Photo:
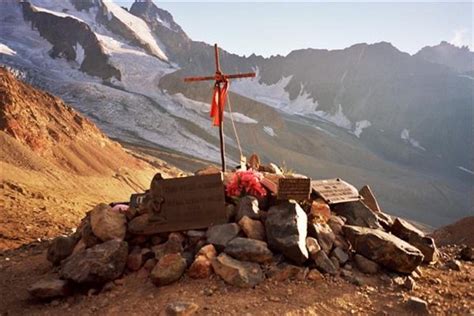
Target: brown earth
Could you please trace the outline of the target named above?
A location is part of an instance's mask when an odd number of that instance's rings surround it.
[[[68,232],[78,224],[84,213],[99,202],[128,201],[131,193],[141,192],[148,187],[154,174],[159,171],[169,177],[178,175],[180,171],[158,159],[141,154],[131,154],[106,136],[91,122],[65,104],[60,99],[19,81],[5,69],[0,67],[0,187],[1,191],[0,238],[0,250],[17,247],[35,240],[51,238]]]
[[[36,243],[30,246],[0,253],[0,315],[62,315],[66,314],[83,315],[157,315],[167,303],[181,301],[193,302],[201,306],[197,315],[368,315],[408,315],[413,314],[406,304],[407,297],[416,296],[424,299],[428,302],[430,313],[438,315],[471,315],[474,311],[474,297],[472,285],[474,281],[474,263],[465,261],[460,272],[432,266],[421,266],[422,277],[416,280],[417,286],[415,290],[409,291],[394,282],[395,275],[388,276],[383,273],[372,277],[355,272],[363,285],[355,285],[340,277],[324,277],[318,280],[290,281],[279,282],[267,280],[253,289],[240,289],[227,285],[215,275],[206,280],[194,280],[185,276],[178,282],[168,286],[156,287],[146,277],[140,276],[138,272],[127,275],[116,284],[111,291],[96,293],[80,293],[68,298],[55,300],[46,303],[32,300],[25,289],[40,278],[51,274],[51,267],[45,256],[47,243]],[[442,251],[451,258],[456,248],[446,248]]]
[[[432,237],[436,239],[440,245],[457,244],[464,244],[469,246],[474,247],[474,236],[473,232],[474,226],[474,216],[469,216],[471,217],[466,217],[450,225],[445,226],[440,228],[436,230],[432,233]]]

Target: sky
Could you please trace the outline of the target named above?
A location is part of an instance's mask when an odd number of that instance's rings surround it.
[[[402,51],[414,54],[423,47],[435,45],[444,40],[459,46],[468,45],[473,51],[473,30],[474,6],[472,2],[369,2],[271,2],[264,1],[250,2],[223,1],[219,2],[201,1],[188,2],[174,1],[154,1],[157,6],[170,12],[176,21],[193,40],[206,42],[210,44],[217,43],[223,48],[234,53],[247,56],[253,53],[267,57],[273,55],[286,55],[293,50],[307,48],[332,49],[342,49],[361,42],[372,43],[383,41],[389,42]],[[134,0],[113,0],[124,6],[129,6]]]

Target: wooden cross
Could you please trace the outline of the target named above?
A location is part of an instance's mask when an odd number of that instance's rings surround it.
[[[215,60],[215,64],[216,68],[215,75],[211,76],[197,77],[188,77],[183,80],[186,82],[191,82],[206,81],[215,80],[214,90],[215,88],[213,104],[216,102],[216,94],[217,96],[217,103],[219,104],[218,119],[217,119],[219,128],[220,144],[221,158],[222,166],[222,170],[224,173],[226,169],[225,158],[225,148],[223,130],[223,117],[225,101],[225,96],[227,92],[228,82],[229,79],[244,78],[249,78],[257,76],[255,73],[246,73],[226,75],[221,72],[219,60],[219,52],[217,44],[214,45]],[[211,110],[211,116],[212,114],[212,108]]]

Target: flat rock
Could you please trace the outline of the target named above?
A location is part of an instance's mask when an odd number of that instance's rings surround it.
[[[49,299],[53,298],[66,296],[70,293],[70,289],[68,281],[57,279],[44,279],[39,281],[38,281],[31,285],[28,289],[29,294],[37,298],[44,299]]]
[[[374,212],[381,212],[381,210],[377,201],[371,189],[368,185],[364,185],[359,191],[359,195],[363,198],[363,202]]]
[[[342,249],[338,247],[335,247],[331,253],[331,257],[333,257],[337,259],[340,265],[344,265],[349,259],[349,255]]]
[[[360,201],[349,202],[337,204],[333,206],[333,212],[337,214],[346,218],[346,224],[349,225],[365,227],[376,229],[382,229],[382,226],[379,222],[377,215],[363,202],[359,200]]]
[[[368,259],[361,255],[355,253],[354,260],[358,269],[362,272],[368,274],[376,274],[380,270],[380,266],[375,262],[369,259]]]
[[[128,245],[125,241],[111,240],[76,253],[62,261],[60,275],[63,279],[71,280],[77,283],[105,283],[120,277],[125,267],[128,255]]]
[[[153,283],[158,286],[168,285],[180,279],[184,272],[187,266],[185,257],[178,253],[165,254],[162,258],[161,258],[153,269],[150,274],[150,278]]]
[[[428,303],[424,300],[420,298],[412,296],[413,297],[410,297],[406,303],[407,308],[417,314],[429,314]]]
[[[331,259],[327,256],[326,252],[322,251],[317,252],[313,259],[316,267],[322,272],[324,273],[328,273],[333,275],[337,274],[337,266],[335,266]]]
[[[419,266],[423,260],[424,256],[418,249],[395,236],[379,230],[355,226],[345,225],[342,230],[356,252],[372,260],[385,267],[398,272],[409,274]]]
[[[273,267],[267,272],[267,276],[273,280],[277,281],[296,280],[304,280],[307,276],[309,272],[309,268],[297,266],[285,263]]]
[[[328,224],[318,223],[314,224],[310,224],[308,227],[308,235],[317,239],[320,246],[321,246],[322,250],[329,254],[333,246],[336,237],[334,233]]]
[[[239,199],[238,203],[237,204],[235,221],[238,222],[242,217],[246,216],[252,219],[256,220],[260,219],[260,214],[259,203],[257,198],[253,196],[248,195]]]
[[[62,236],[58,236],[53,240],[48,248],[47,253],[47,260],[51,262],[54,265],[58,265],[62,260],[66,258],[72,254],[76,245],[78,241],[77,237],[73,236],[66,237]]]
[[[195,315],[199,308],[199,305],[195,304],[196,303],[180,301],[179,302],[175,302],[167,304],[164,309],[160,312],[159,316],[190,316]]]
[[[212,261],[212,266],[216,274],[217,274],[227,283],[237,287],[246,288],[254,287],[256,285],[262,282],[264,278],[264,276],[259,264],[248,262],[243,261],[239,261],[223,253],[222,253]]]
[[[436,262],[439,257],[439,253],[433,239],[429,237],[425,236],[425,234],[411,224],[404,220],[396,218],[393,223],[390,230],[392,234],[409,243],[419,249],[423,253],[424,257],[424,262],[427,263]]]
[[[247,216],[243,216],[239,221],[238,223],[245,235],[249,238],[264,241],[265,239],[265,229],[262,223],[258,220],[254,220],[250,218]]]
[[[262,241],[248,238],[237,237],[228,243],[224,250],[225,253],[239,260],[252,262],[263,263],[271,261],[273,256],[272,252],[269,250],[266,243]]]
[[[288,259],[298,264],[304,263],[308,258],[308,252],[306,247],[307,227],[307,215],[299,205],[293,201],[289,201],[278,205],[274,206],[269,209],[265,223],[268,244],[270,248],[280,252]]]
[[[216,248],[216,249],[220,250],[224,249],[228,242],[237,237],[240,231],[239,225],[235,223],[229,223],[227,224],[216,225],[208,228],[206,235],[208,243],[213,244]]]
[[[125,236],[127,228],[126,227],[127,220],[125,215],[117,211],[113,211],[111,207],[107,204],[101,203],[94,207],[90,214],[91,227],[93,232],[95,236],[99,237],[102,241],[106,241],[114,239],[123,240]]]

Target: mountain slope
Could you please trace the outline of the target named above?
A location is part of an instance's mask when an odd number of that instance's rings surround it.
[[[127,201],[131,193],[141,192],[147,187],[158,168],[166,176],[176,175],[179,171],[155,159],[140,159],[128,153],[117,143],[110,140],[95,125],[54,96],[34,88],[18,80],[10,73],[0,66],[0,185],[2,196],[2,215],[0,219],[0,249],[10,248],[41,238],[52,237],[65,232],[76,225],[90,207],[100,202]]]
[[[233,81],[229,98],[245,155],[256,152],[265,160],[283,163],[314,178],[341,177],[358,185],[368,183],[378,188],[381,202],[394,213],[418,220],[427,219],[433,225],[447,223],[472,211],[473,176],[472,117],[472,81],[443,66],[401,52],[388,43],[358,44],[343,50],[324,50],[308,49],[295,51],[286,56],[267,58],[254,55],[246,58],[221,50],[221,62],[224,72],[257,70],[259,76],[252,80]],[[214,67],[213,50],[210,45],[190,39],[169,13],[159,8],[151,1],[135,2],[128,11],[98,0],[76,1],[31,0],[34,9],[65,28],[64,33],[88,34],[97,40],[96,48],[107,57],[100,59],[101,68],[113,67],[115,75],[101,73],[93,75],[83,68],[82,55],[87,56],[73,39],[49,35],[55,33],[49,25],[31,24],[15,1],[7,0],[0,11],[0,62],[29,82],[61,97],[96,123],[107,135],[136,145],[155,147],[212,161],[219,161],[218,131],[211,126],[208,116],[212,83],[184,84],[183,76],[211,73]],[[227,112],[224,132],[230,166],[239,160],[239,154]],[[141,26],[146,36],[140,37],[129,24]],[[151,51],[151,47],[159,47],[164,56]],[[66,53],[51,54],[58,49]],[[146,28],[137,19],[144,21]]]
[[[447,66],[456,71],[460,73],[474,72],[474,52],[471,52],[467,46],[463,47],[457,47],[443,40],[440,44],[433,46],[427,46],[423,48],[413,56],[418,57],[431,62]]]

